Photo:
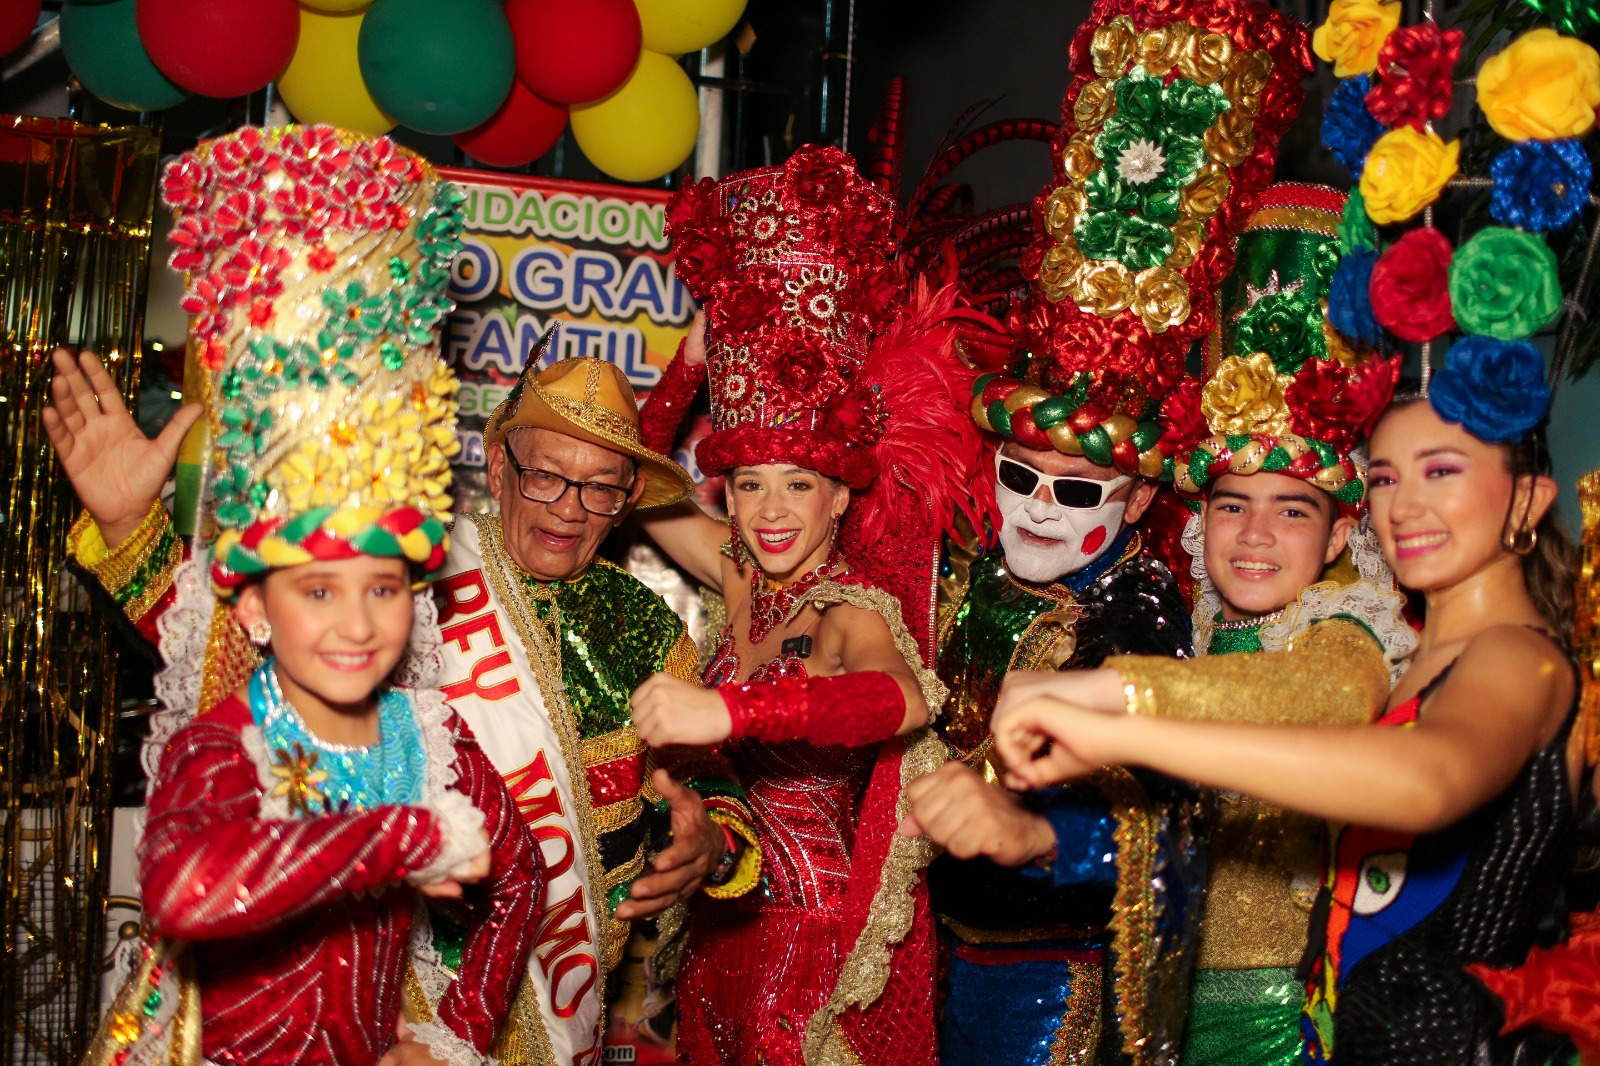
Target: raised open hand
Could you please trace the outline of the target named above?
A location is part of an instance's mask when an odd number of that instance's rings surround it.
[[[112,378],[95,355],[87,350],[75,356],[62,348],[52,353],[55,374],[52,383],[52,404],[42,411],[44,428],[75,491],[97,524],[108,547],[117,547],[137,528],[156,499],[176,459],[181,440],[202,414],[201,405],[188,403],[177,412],[154,440],[145,437],[128,411]]]

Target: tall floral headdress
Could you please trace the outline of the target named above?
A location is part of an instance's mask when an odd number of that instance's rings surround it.
[[[971,412],[980,427],[1033,448],[1053,448],[1152,479],[1162,475],[1166,464],[1157,412],[1161,399],[1182,379],[1188,349],[1212,328],[1215,290],[1233,264],[1230,240],[1271,178],[1277,141],[1298,110],[1310,57],[1304,29],[1256,0],[1184,0],[1156,5],[1134,0],[1099,0],[1072,43],[1072,73],[1055,142],[1055,181],[1036,203],[1036,232],[1022,269],[1037,285],[1022,314],[1019,338],[1034,357],[1012,373],[984,375],[975,386]]]
[[[1339,231],[1346,197],[1335,189],[1284,182],[1269,188],[1238,239],[1236,268],[1221,288],[1216,328],[1206,343],[1206,380],[1185,382],[1169,397],[1164,412],[1180,445],[1175,458],[1175,486],[1183,495],[1198,496],[1210,482],[1225,474],[1281,473],[1299,478],[1325,491],[1347,509],[1356,509],[1363,497],[1366,472],[1353,453],[1392,398],[1400,360],[1379,355],[1370,346],[1346,338],[1326,321],[1329,294],[1340,262]]]
[[[177,217],[171,266],[185,273],[184,309],[191,315],[189,342],[204,370],[204,398],[212,436],[208,474],[219,534],[212,549],[212,578],[219,595],[230,596],[244,580],[277,567],[365,554],[408,559],[424,580],[444,565],[450,459],[458,447],[454,427],[456,382],[439,355],[437,327],[452,306],[445,295],[451,261],[459,248],[461,194],[419,158],[385,138],[367,139],[323,126],[251,128],[203,144],[168,165],[162,195]]]
[[[1345,296],[1333,304],[1334,323],[1352,335],[1377,339],[1384,333],[1423,345],[1423,383],[1434,411],[1486,442],[1519,441],[1544,421],[1552,396],[1543,356],[1528,338],[1554,325],[1567,304],[1583,305],[1586,291],[1564,300],[1557,257],[1546,239],[1562,241],[1589,203],[1594,169],[1580,139],[1593,129],[1600,100],[1600,55],[1587,43],[1547,27],[1531,29],[1482,63],[1475,80],[1477,107],[1489,128],[1508,143],[1493,154],[1486,176],[1461,177],[1459,141],[1445,141],[1433,127],[1450,113],[1463,34],[1428,21],[1401,28],[1399,2],[1334,0],[1327,22],[1316,32],[1316,49],[1342,79],[1330,100],[1323,126],[1323,141],[1358,181],[1347,216],[1345,256],[1335,285]],[[1487,189],[1490,224],[1457,246],[1432,224],[1433,205],[1448,188]],[[1576,349],[1582,316],[1568,315],[1557,341],[1550,379],[1558,379]],[[1584,5],[1535,6],[1571,33],[1593,27],[1593,10]],[[1429,358],[1432,341],[1458,333],[1436,374]]]
[[[877,474],[873,446],[882,434],[885,416],[877,394],[863,378],[872,339],[888,330],[907,284],[895,262],[894,201],[860,177],[851,158],[836,149],[806,145],[781,166],[742,172],[722,181],[685,185],[670,205],[668,225],[677,253],[677,273],[708,310],[707,356],[713,431],[697,446],[696,459],[702,470],[718,472],[741,466],[790,460],[862,488]]]

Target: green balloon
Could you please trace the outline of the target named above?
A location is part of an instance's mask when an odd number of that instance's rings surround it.
[[[113,0],[91,4],[78,0],[63,5],[60,17],[61,46],[70,70],[91,93],[116,107],[132,111],[159,111],[177,104],[190,95],[157,70],[140,41],[135,20],[135,0]]]
[[[359,70],[376,104],[402,124],[428,134],[449,135],[472,129],[490,118],[508,98],[515,74],[514,49],[509,24],[497,0],[375,0],[365,15],[358,41]]]

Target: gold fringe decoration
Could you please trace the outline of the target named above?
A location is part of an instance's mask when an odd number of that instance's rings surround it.
[[[1600,509],[1600,468],[1579,477],[1577,485],[1583,526],[1579,550],[1579,566],[1575,590],[1574,651],[1580,666],[1581,693],[1579,719],[1582,725],[1587,765],[1593,767],[1600,763],[1600,572]]]
[[[111,753],[116,712],[116,644],[62,565],[66,538],[78,506],[42,430],[41,411],[49,400],[52,349],[61,346],[96,350],[127,398],[137,393],[152,215],[159,161],[159,139],[150,129],[93,127],[62,120],[0,116],[0,300],[5,330],[0,372],[0,498],[6,535],[0,538],[0,642],[0,862],[0,932],[6,946],[0,966],[0,1064],[72,1064],[93,1032],[99,1012],[112,815]]]

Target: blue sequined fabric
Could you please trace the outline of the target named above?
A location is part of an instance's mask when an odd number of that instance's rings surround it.
[[[250,709],[272,755],[286,770],[298,760],[308,772],[298,787],[293,776],[285,773],[286,784],[304,790],[310,814],[421,802],[427,763],[421,731],[416,721],[409,696],[401,689],[384,689],[379,696],[379,741],[371,746],[354,747],[331,744],[315,737],[293,705],[284,699],[275,672],[275,659],[270,657],[252,675],[249,686]]]
[[[952,946],[940,1025],[940,1053],[942,1066],[1047,1066],[1094,1063],[1100,1035],[1103,953],[1063,943],[1035,943],[1026,945]]]

